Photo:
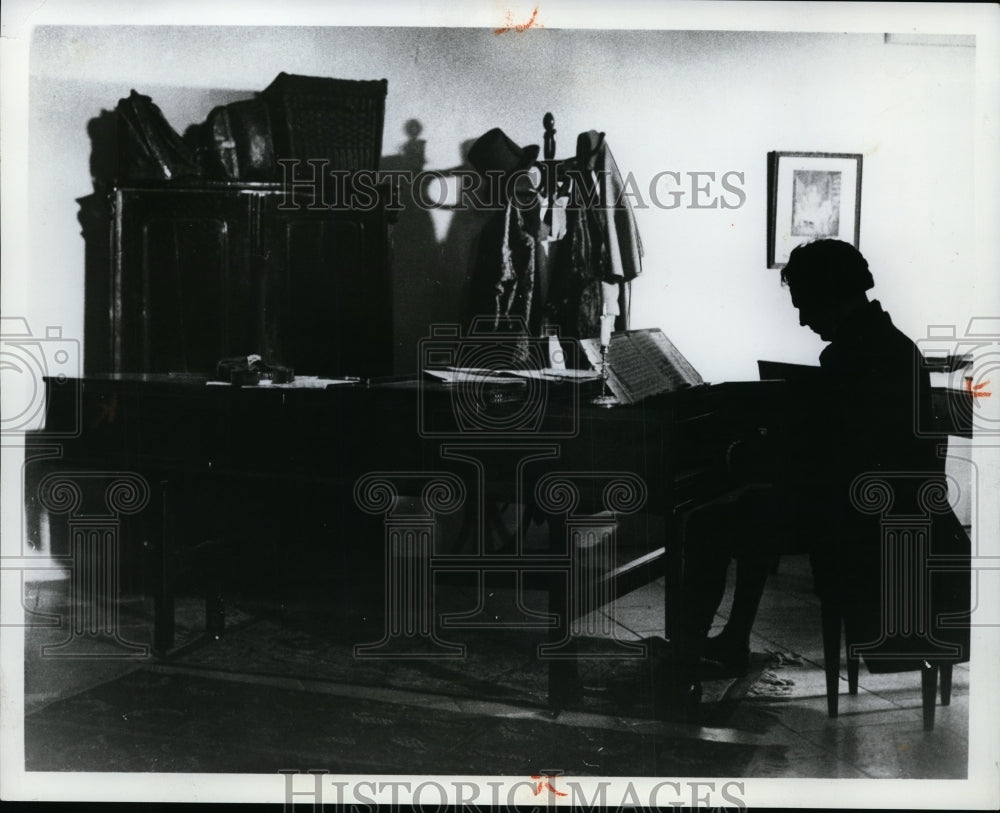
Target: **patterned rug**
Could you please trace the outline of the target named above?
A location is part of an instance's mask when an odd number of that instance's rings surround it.
[[[467,629],[435,628],[439,639],[465,648],[461,656],[440,657],[418,640],[402,651],[359,653],[354,647],[379,641],[386,634],[382,616],[354,606],[339,613],[329,609],[329,602],[300,599],[290,604],[245,603],[228,609],[227,631],[222,639],[191,648],[169,661],[180,666],[232,673],[326,681],[335,684],[381,687],[457,698],[501,702],[540,710],[549,709],[549,660],[539,654],[548,639],[545,629],[489,628]],[[620,641],[609,635],[576,635],[576,686],[559,705],[561,709],[655,720],[652,673],[655,664],[667,656],[664,640],[655,636],[638,641]],[[697,721],[703,725],[724,725],[740,700],[749,694],[766,694],[767,669],[775,660],[770,654],[754,654],[748,674],[738,679],[706,681],[703,686],[703,702]],[[508,618],[518,610],[507,596],[495,596],[490,610]],[[572,661],[561,660],[561,681],[573,681]],[[190,617],[189,637],[198,626],[197,610]]]
[[[45,707],[26,718],[26,766],[29,771],[89,771],[219,773],[271,773],[284,769],[325,769],[338,774],[532,775],[557,767],[569,775],[642,776],[744,776],[751,760],[782,761],[785,748],[715,741],[680,735],[665,724],[589,726],[565,725],[541,712],[510,717],[486,717],[444,708],[412,706],[243,682],[142,669]]]

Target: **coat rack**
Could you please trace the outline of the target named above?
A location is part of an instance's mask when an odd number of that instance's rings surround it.
[[[541,169],[542,175],[538,194],[545,198],[547,204],[545,218],[547,225],[551,226],[552,212],[553,203],[560,192],[565,192],[570,180],[566,172],[567,165],[573,163],[574,159],[557,160],[555,156],[556,150],[556,132],[554,116],[551,112],[547,112],[544,116],[542,121],[544,129],[543,146],[543,160],[537,162]]]

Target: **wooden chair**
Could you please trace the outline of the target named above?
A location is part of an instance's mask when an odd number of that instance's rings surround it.
[[[846,648],[849,695],[857,695],[859,666],[863,657],[872,673],[916,670],[921,673],[924,730],[933,730],[939,673],[942,706],[950,705],[953,664],[969,660],[970,540],[948,505],[946,482],[939,472],[872,472],[857,477],[852,485],[852,501],[860,517],[866,515],[876,521],[856,538],[872,540],[870,545],[846,544],[835,551],[814,552],[813,565],[820,597],[828,712],[831,718],[838,716],[842,629]]]
[[[828,716],[835,719],[838,715],[839,708],[841,648],[842,640],[841,630],[845,631],[848,691],[850,695],[858,695],[859,673],[861,658],[851,650],[854,644],[846,630],[850,625],[845,623],[842,608],[834,598],[822,602],[821,617]],[[923,729],[929,731],[934,729],[939,672],[941,706],[950,706],[953,666],[954,661],[940,660],[925,660],[920,668],[922,693]]]

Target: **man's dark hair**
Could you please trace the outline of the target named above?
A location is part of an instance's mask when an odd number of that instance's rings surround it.
[[[791,289],[793,297],[804,302],[829,302],[842,301],[862,293],[874,287],[874,281],[866,260],[855,247],[844,241],[829,239],[821,239],[797,246],[791,253],[788,261],[781,271],[781,281]]]

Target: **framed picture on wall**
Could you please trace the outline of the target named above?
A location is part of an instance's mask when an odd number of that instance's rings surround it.
[[[768,268],[781,268],[786,264],[791,251],[800,244],[822,238],[840,239],[859,248],[860,205],[861,199],[862,155],[807,152],[773,152],[768,153],[768,212],[767,235]]]

